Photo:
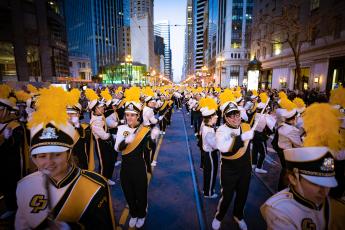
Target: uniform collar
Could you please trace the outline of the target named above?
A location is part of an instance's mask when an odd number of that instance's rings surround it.
[[[57,182],[56,182],[50,178],[50,180],[51,184],[57,188],[61,188],[65,186],[74,180],[80,173],[80,169],[78,167],[74,166],[73,165],[71,169],[67,174],[61,181]]]
[[[296,191],[291,187],[290,186],[290,191],[293,195],[293,199],[295,200],[302,205],[311,209],[316,210],[318,211],[322,209],[323,205],[322,204],[318,206],[311,201],[305,198]]]

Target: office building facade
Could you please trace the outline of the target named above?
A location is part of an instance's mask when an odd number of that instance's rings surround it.
[[[187,0],[186,15],[186,24],[185,33],[184,54],[184,60],[183,69],[182,80],[186,79],[188,76],[193,75],[194,71],[193,65],[194,63],[193,55],[194,51],[194,47],[193,24],[193,1],[191,0]]]
[[[164,76],[172,80],[173,79],[172,68],[172,54],[170,44],[170,25],[169,21],[165,20],[166,21],[162,21],[156,24],[154,29],[155,35],[163,37],[164,41],[165,48],[164,49]]]

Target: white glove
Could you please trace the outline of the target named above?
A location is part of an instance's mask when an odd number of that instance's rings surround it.
[[[116,141],[116,134],[112,134],[113,140]]]
[[[125,143],[128,144],[132,142],[133,142],[134,138],[135,140],[135,135],[133,134],[128,135],[125,139]]]
[[[122,124],[126,123],[125,122],[124,119],[120,120],[121,125]]]
[[[157,127],[154,127],[151,131],[151,139],[153,140],[157,139],[158,135],[159,137],[160,131]]]
[[[245,132],[241,134],[241,137],[242,141],[245,141],[253,139],[254,135],[254,131],[252,130]]]
[[[3,134],[5,139],[9,139],[12,135],[12,129],[10,128],[5,128],[5,131],[4,129]]]
[[[164,116],[159,116],[158,119],[160,122],[162,120]]]

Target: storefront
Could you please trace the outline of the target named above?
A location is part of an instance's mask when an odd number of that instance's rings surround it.
[[[345,82],[345,56],[341,56],[343,57],[331,58],[329,61],[329,65],[327,81],[327,85],[326,87],[327,91],[329,91],[342,85],[344,86]]]

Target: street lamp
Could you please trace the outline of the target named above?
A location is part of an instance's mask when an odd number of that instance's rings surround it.
[[[222,80],[221,76],[222,72],[222,65],[225,60],[226,59],[222,56],[219,56],[216,60],[217,63],[218,61],[219,65],[219,85],[221,89],[222,86]]]
[[[126,67],[127,71],[127,79],[126,83],[128,84],[128,80],[129,82],[130,83],[132,79],[131,70],[132,63],[133,59],[132,61],[132,57],[131,55],[127,55],[125,58]],[[128,64],[130,68],[129,69],[128,71]]]

